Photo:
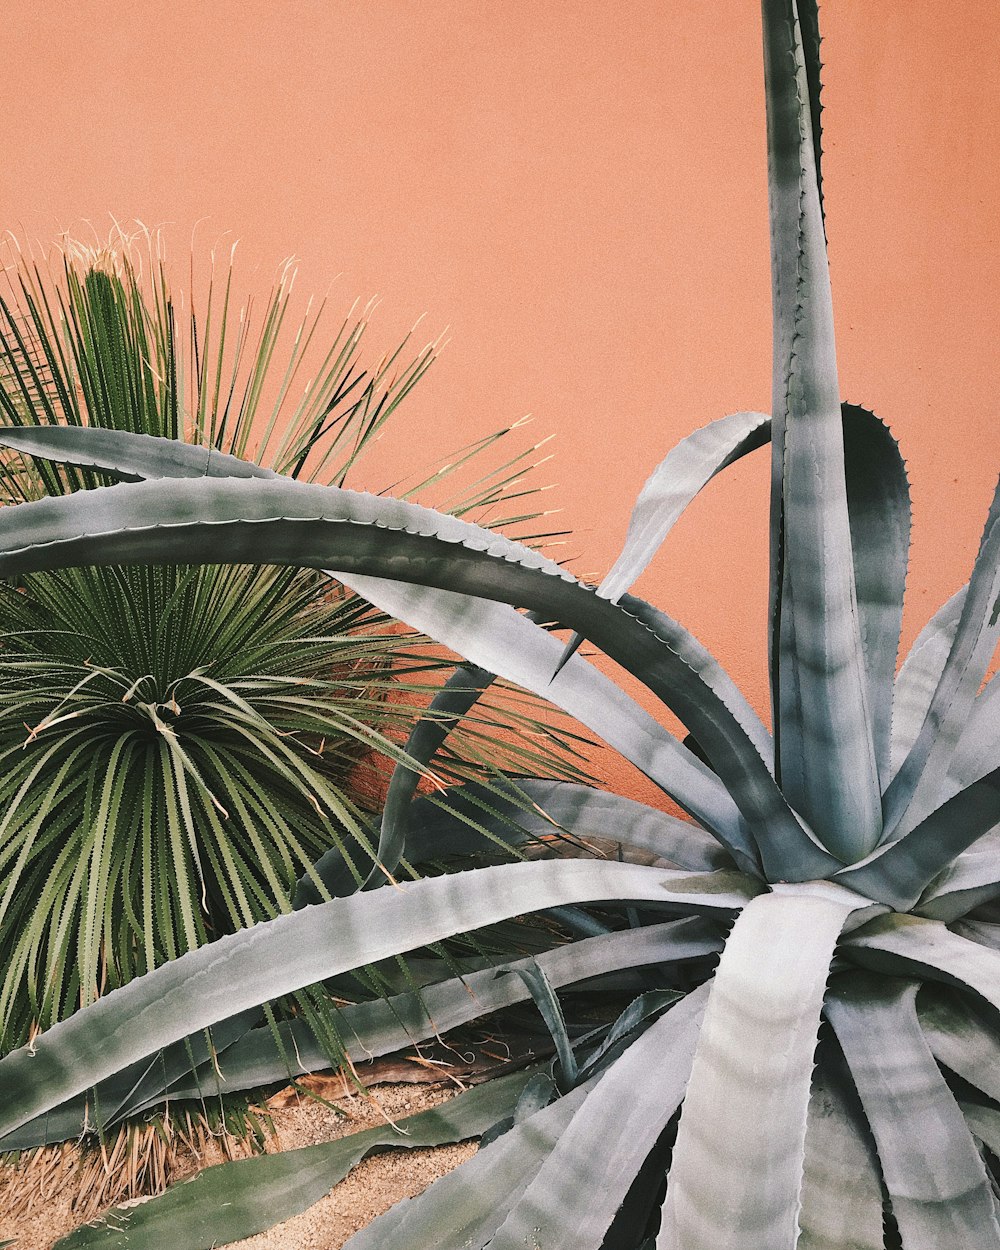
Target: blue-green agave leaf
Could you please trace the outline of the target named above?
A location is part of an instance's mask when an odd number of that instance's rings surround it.
[[[826,883],[781,887],[756,899],[738,915],[717,969],[681,1115],[657,1249],[736,1250],[747,1245],[792,1250],[796,1245],[810,1083],[822,1005],[831,959],[846,920],[868,900]]]
[[[1000,637],[1000,485],[993,498],[952,645],[917,738],[885,794],[885,823],[891,837],[898,838],[916,827],[923,818],[937,806],[962,733]]]
[[[867,1126],[832,1073],[819,1069],[814,1073],[809,1104],[797,1250],[883,1250],[883,1200],[880,1173]]]
[[[177,439],[156,437],[97,427],[62,426],[24,426],[15,428],[0,426],[0,446],[10,448],[22,454],[100,471],[123,481],[199,477],[276,478],[275,473],[238,457],[206,447],[184,443]]]
[[[715,839],[689,822],[620,795],[577,783],[540,778],[517,778],[488,784],[470,783],[417,799],[412,806],[407,846],[413,862],[418,863],[487,845],[478,841],[463,815],[504,840],[518,841],[521,836],[550,837],[563,829],[575,839],[595,837],[647,852],[686,870],[704,872],[731,867],[733,862]]]
[[[910,538],[911,513],[907,472],[897,443],[886,426],[871,411],[852,404],[842,404],[846,485],[856,592],[876,758],[882,790],[889,784],[894,683],[901,627]]]
[[[934,878],[912,910],[918,915],[951,923],[967,915],[975,908],[995,898],[1000,892],[998,857],[1000,853],[1000,828],[994,827],[946,867]]]
[[[934,878],[963,851],[970,847],[1000,823],[1000,767],[946,801],[904,836],[879,848],[867,859],[836,874],[836,881],[904,912],[913,908]]]
[[[991,1185],[983,1162],[959,1108],[938,1067],[918,1023],[915,1007],[916,982],[855,973],[838,979],[829,992],[825,1010],[840,1043],[876,1143],[881,1170],[904,1246],[960,1246],[976,1250],[999,1250],[1000,1232]]]
[[[734,873],[692,874],[611,862],[567,860],[498,866],[410,883],[304,909],[240,931],[182,956],[111,993],[42,1034],[30,1045],[0,1059],[0,1134],[7,1133],[114,1074],[199,1029],[327,977],[526,912],[575,903],[615,900],[723,912],[740,909],[760,888],[753,879]]]
[[[1000,1099],[1000,1045],[995,1030],[974,1015],[969,1005],[953,991],[939,986],[926,986],[917,1001],[917,1013],[920,1026],[929,1047],[937,1060],[996,1102]]]
[[[968,588],[967,583],[940,607],[920,632],[901,667],[895,683],[892,728],[891,773],[895,776],[915,742],[925,718],[948,657],[963,608]]]
[[[307,1209],[322,1197],[367,1155],[388,1149],[436,1146],[476,1137],[513,1108],[532,1073],[528,1070],[505,1076],[461,1093],[442,1105],[388,1124],[313,1146],[257,1156],[204,1169],[192,1178],[141,1204],[115,1209],[57,1242],[55,1250],[89,1250],[94,1246],[109,1250],[161,1250],[165,1246],[182,1246],[187,1250],[206,1250],[260,1233]]]
[[[843,940],[842,949],[852,960],[874,970],[897,976],[927,978],[972,991],[1000,1011],[1000,951],[950,931],[943,923],[911,915],[890,913],[871,920]]]
[[[957,748],[950,765],[945,785],[945,793],[958,790],[991,772],[1000,758],[1000,683],[995,675],[977,695],[966,723],[961,732]]]
[[[480,1249],[486,1246],[511,1209],[515,1208],[524,1192],[572,1120],[602,1077],[598,1077],[570,1092],[504,1133],[464,1164],[437,1181],[417,1198],[401,1202],[354,1235],[345,1245],[345,1250],[459,1250]]]
[[[765,413],[739,412],[714,421],[681,440],[655,468],[639,493],[632,511],[623,548],[617,559],[598,587],[597,594],[614,602],[632,586],[649,564],[683,512],[705,485],[727,467],[768,442],[770,437],[770,419]],[[568,644],[561,663],[565,663],[582,641],[576,634]]]
[[[834,346],[832,305],[816,169],[809,82],[795,0],[763,0],[775,335],[772,449],[772,689],[779,775],[782,789],[825,846],[847,863],[873,850],[882,832],[880,794],[855,582],[844,463],[844,439]]]
[[[569,1124],[523,1195],[490,1241],[490,1250],[520,1250],[534,1241],[548,1250],[599,1250],[605,1234],[641,1166],[684,1097],[710,985],[706,984],[666,1012],[610,1067]]]

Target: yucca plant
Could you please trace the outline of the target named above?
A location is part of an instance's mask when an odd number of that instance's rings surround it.
[[[387,870],[411,844],[452,845],[462,807],[480,811],[483,829],[542,828],[597,834],[653,851],[654,865],[581,858],[489,867],[317,904],[179,958],[104,999],[0,1063],[0,1128],[31,1134],[47,1112],[78,1119],[85,1090],[119,1094],[154,1063],[186,1072],[172,1088],[207,1079],[179,1050],[193,1030],[225,1020],[221,1074],[274,1071],[274,1041],[236,1015],[298,985],[520,913],[598,903],[621,918],[605,931],[542,954],[517,977],[490,969],[348,1013],[359,1053],[393,1047],[534,994],[553,1021],[559,988],[636,968],[679,997],[666,1011],[623,1024],[614,1061],[596,1071],[564,1053],[559,1070],[590,1073],[551,1102],[530,1073],[459,1096],[441,1119],[413,1131],[472,1136],[501,1121],[476,1158],[353,1237],[351,1249],[664,1250],[1000,1247],[996,1191],[1000,1150],[1000,931],[995,843],[1000,822],[998,680],[983,683],[1000,631],[1000,490],[967,585],[934,616],[895,675],[910,521],[906,475],[895,443],[872,413],[839,403],[820,184],[818,18],[813,0],[763,0],[775,325],[774,416],[740,413],[697,431],[668,455],[640,495],[621,559],[596,592],[535,552],[459,521],[400,502],[274,480],[130,484],[11,510],[1,530],[3,574],[88,562],[169,561],[180,551],[239,560],[251,547],[279,563],[331,568],[373,602],[452,646],[480,668],[440,697],[457,718],[495,673],[540,689],[645,769],[693,817],[691,823],[586,787],[520,780],[505,803],[469,786],[435,807],[400,773],[382,822],[379,852]],[[711,477],[770,438],[772,450],[771,736],[716,661],[680,625],[627,591],[687,503]],[[220,1245],[303,1207],[376,1142],[357,1141],[228,1168],[67,1240],[64,1245]],[[683,746],[534,620],[561,622],[634,674],[685,723],[693,742]],[[120,437],[113,464],[136,477],[156,475],[164,452]],[[50,432],[49,453],[67,454],[61,432]]]
[[[394,740],[413,714],[399,696],[416,699],[442,664],[378,612],[313,570],[179,564],[81,569],[31,574],[0,589],[0,967],[0,1054],[105,992],[213,937],[289,910],[296,881],[331,847],[339,848],[353,886],[372,868],[371,827],[348,773],[361,750],[400,759]],[[119,237],[97,251],[69,243],[49,266],[24,258],[6,274],[9,292],[0,302],[0,412],[17,427],[123,431],[197,446],[208,470],[343,482],[435,358],[435,343],[406,359],[406,340],[369,367],[361,355],[370,310],[351,309],[318,357],[323,307],[288,327],[292,274],[286,267],[268,298],[255,339],[253,316],[233,307],[233,264],[210,276],[204,300],[185,311],[174,300],[158,245]],[[67,493],[108,480],[91,468],[7,456],[0,470],[8,502]],[[505,519],[496,506],[516,490],[526,458],[520,451],[507,463],[491,462],[452,505]],[[556,738],[540,731],[524,761],[557,760]],[[530,713],[509,707],[491,725],[533,725]],[[455,457],[480,462],[496,435]],[[490,755],[470,734],[459,754]],[[520,751],[494,744],[508,766]],[[266,468],[234,459],[252,453]]]

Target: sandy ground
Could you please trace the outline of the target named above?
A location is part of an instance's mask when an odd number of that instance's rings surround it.
[[[351,1235],[400,1199],[413,1196],[476,1152],[472,1142],[432,1149],[394,1151],[363,1161],[319,1203],[300,1215],[260,1235],[232,1244],[257,1250],[338,1250]],[[372,1088],[369,1099],[355,1094],[338,1098],[334,1104],[344,1115],[311,1100],[272,1111],[278,1139],[267,1146],[269,1151],[316,1144],[382,1124],[386,1117],[397,1119],[443,1102],[455,1092],[454,1086],[436,1087],[394,1084]],[[81,1222],[70,1210],[72,1196],[68,1186],[56,1183],[25,1217],[15,1223],[0,1212],[0,1245],[6,1238],[15,1241],[12,1250],[49,1250],[59,1238],[73,1230]],[[178,1178],[198,1170],[195,1161]]]

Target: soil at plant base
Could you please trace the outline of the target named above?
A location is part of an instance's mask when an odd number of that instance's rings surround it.
[[[329,1195],[300,1215],[259,1235],[232,1245],[257,1250],[339,1250],[350,1236],[400,1199],[414,1196],[476,1152],[473,1142],[432,1149],[402,1150],[375,1156],[360,1163]],[[271,1107],[277,1137],[267,1145],[268,1152],[317,1144],[395,1120],[447,1101],[457,1090],[453,1084],[432,1087],[410,1084],[390,1084],[372,1088],[367,1096],[345,1092],[334,1100],[324,1095],[331,1107],[311,1099]],[[72,1194],[63,1186],[42,1197],[25,1216],[12,1223],[0,1212],[0,1240],[13,1239],[13,1250],[48,1250],[81,1222],[71,1211]],[[223,1160],[215,1158],[210,1153],[183,1166],[175,1175],[178,1180]]]

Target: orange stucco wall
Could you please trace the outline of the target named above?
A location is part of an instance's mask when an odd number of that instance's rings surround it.
[[[450,324],[451,346],[410,403],[415,439],[392,454],[421,460],[531,410],[540,434],[559,432],[550,471],[581,571],[601,572],[614,556],[632,498],[656,460],[686,431],[732,409],[769,407],[769,295],[759,16],[753,0],[270,0],[113,4],[106,0],[18,0],[5,11],[2,91],[6,156],[0,187],[0,225],[41,240],[89,220],[102,235],[110,218],[167,224],[173,250],[185,253],[194,223],[206,245],[230,230],[266,285],[276,261],[295,251],[305,285],[322,289],[337,273],[342,296],[383,294],[380,321],[387,338],[425,312],[432,333]],[[832,0],[823,10],[827,60],[826,186],[844,396],[873,406],[901,436],[914,484],[916,527],[906,638],[967,574],[1000,460],[995,411],[1000,264],[997,241],[1000,8],[991,0]],[[760,455],[712,485],[640,589],[691,627],[717,651],[759,705],[765,705],[766,466]]]

